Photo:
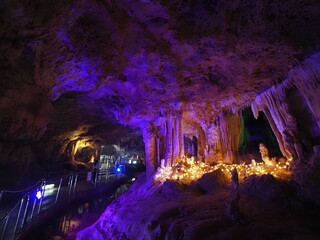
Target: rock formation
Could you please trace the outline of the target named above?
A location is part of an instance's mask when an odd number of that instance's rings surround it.
[[[226,208],[227,206],[226,212],[227,216],[231,221],[236,222],[240,222],[241,218],[240,220],[241,216],[239,206],[239,184],[238,173],[236,169],[235,169],[231,171],[232,176],[231,181],[231,186],[229,196],[226,202]]]
[[[218,161],[234,162],[238,146],[239,122],[241,108],[252,103],[255,114],[259,108],[266,114],[277,138],[283,155],[289,158],[303,155],[299,149],[301,142],[294,145],[300,137],[297,132],[295,116],[290,115],[284,92],[292,85],[306,98],[307,104],[319,127],[319,119],[317,85],[319,74],[318,54],[307,57],[307,52],[312,53],[319,42],[318,27],[319,4],[312,0],[302,2],[297,0],[279,5],[265,1],[237,1],[233,3],[222,1],[200,1],[195,3],[179,1],[134,1],[102,1],[84,0],[71,3],[61,0],[56,3],[45,4],[37,0],[29,4],[24,1],[4,1],[1,5],[1,28],[2,40],[0,44],[1,54],[1,97],[0,101],[2,136],[3,141],[21,139],[38,142],[45,138],[47,127],[52,121],[54,105],[59,101],[65,101],[64,94],[79,92],[87,97],[84,103],[79,102],[79,108],[83,103],[90,108],[99,105],[102,110],[98,114],[132,126],[144,126],[141,121],[148,121],[161,128],[158,143],[161,153],[158,157],[166,159],[169,165],[183,154],[183,137],[197,137],[198,157]],[[260,93],[274,84],[268,92]],[[298,65],[288,73],[289,69],[294,65]]]
[[[312,185],[316,190],[319,165],[320,125],[320,56],[319,49],[320,43],[319,26],[320,4],[318,0],[295,0],[284,2],[261,0],[214,1],[116,0],[43,1],[5,0],[0,3],[0,175],[10,183],[12,171],[38,176],[46,172],[63,168],[76,169],[88,166],[89,162],[98,157],[101,144],[115,144],[130,134],[135,149],[144,143],[147,176],[150,180],[159,167],[172,167],[185,157],[193,158],[196,164],[240,163],[239,150],[244,129],[242,112],[244,108],[251,107],[256,119],[263,111],[274,134],[283,157],[289,161],[293,179],[303,190]]]

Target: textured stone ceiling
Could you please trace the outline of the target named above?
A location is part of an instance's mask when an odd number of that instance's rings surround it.
[[[9,97],[24,91],[31,86],[30,95],[46,94],[53,102],[63,94],[72,91],[85,93],[92,98],[93,104],[100,104],[102,108],[111,109],[121,121],[135,124],[135,116],[151,117],[186,112],[193,109],[208,109],[213,112],[221,107],[248,104],[259,93],[287,76],[288,70],[319,46],[320,4],[317,0],[293,0],[289,1],[245,0],[232,1],[218,0],[183,1],[117,0],[42,1],[9,0],[1,2],[0,29],[1,95]]]

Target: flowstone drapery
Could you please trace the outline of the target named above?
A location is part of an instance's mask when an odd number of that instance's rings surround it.
[[[169,167],[174,165],[185,156],[193,157],[199,161],[208,162],[215,162],[236,163],[236,155],[239,147],[239,143],[241,127],[241,114],[229,111],[225,111],[218,116],[215,121],[211,123],[204,129],[202,124],[189,118],[171,117],[166,118],[162,117],[151,123],[142,126],[146,152],[147,172],[147,176],[151,176],[155,171],[157,167]]]
[[[292,172],[298,182],[303,182],[306,175],[301,172],[308,172],[308,169],[314,168],[314,164],[312,164],[310,159],[314,159],[314,153],[308,150],[315,149],[320,143],[318,134],[320,123],[320,109],[319,105],[320,99],[320,54],[315,54],[301,64],[291,70],[288,78],[280,84],[275,85],[266,91],[256,97],[255,101],[251,105],[255,117],[257,118],[260,109],[264,112],[277,139],[282,154],[289,159],[293,159],[292,166]],[[298,118],[305,118],[309,115],[311,119],[315,119],[314,123],[305,121],[298,123]],[[294,91],[302,100],[302,102],[292,100],[292,94]],[[301,112],[294,112],[291,110],[299,107],[304,110]],[[303,131],[307,130],[313,134],[308,136]],[[305,100],[307,107],[300,106]],[[290,104],[296,104],[292,107]]]
[[[298,154],[294,146],[294,144],[298,142],[296,128],[297,130],[297,125],[296,120],[289,111],[288,105],[286,99],[286,90],[291,86],[289,81],[285,81],[280,85],[271,87],[271,88],[258,96],[252,104],[252,108],[255,118],[259,117],[258,116],[258,110],[260,109],[264,112],[277,139],[282,154],[288,158],[297,158]]]

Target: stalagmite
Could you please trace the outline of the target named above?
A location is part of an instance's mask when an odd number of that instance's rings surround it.
[[[260,143],[259,145],[259,149],[261,156],[262,160],[268,165],[273,165],[272,161],[271,161],[269,156],[267,147],[264,144]]]
[[[233,169],[231,172],[232,175],[231,180],[231,187],[228,199],[227,198],[226,207],[227,207],[226,212],[228,218],[234,222],[239,222],[241,218],[240,216],[241,216],[239,208],[239,198],[240,200],[239,193],[239,181],[237,169]]]

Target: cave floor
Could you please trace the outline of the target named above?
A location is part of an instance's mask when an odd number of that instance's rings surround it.
[[[257,196],[248,195],[248,188],[240,191],[239,207],[241,214],[239,221],[231,221],[226,215],[226,201],[230,193],[230,185],[216,187],[206,192],[202,191],[197,184],[183,185],[176,182],[169,181],[159,185],[154,185],[150,182],[144,183],[140,179],[129,191],[111,204],[96,223],[78,234],[78,239],[113,239],[184,239],[189,240],[208,239],[320,239],[320,214],[319,210],[294,198],[288,198],[284,195],[279,194],[272,184],[269,184],[271,189],[255,189]],[[259,190],[261,195],[266,199],[259,198]]]

